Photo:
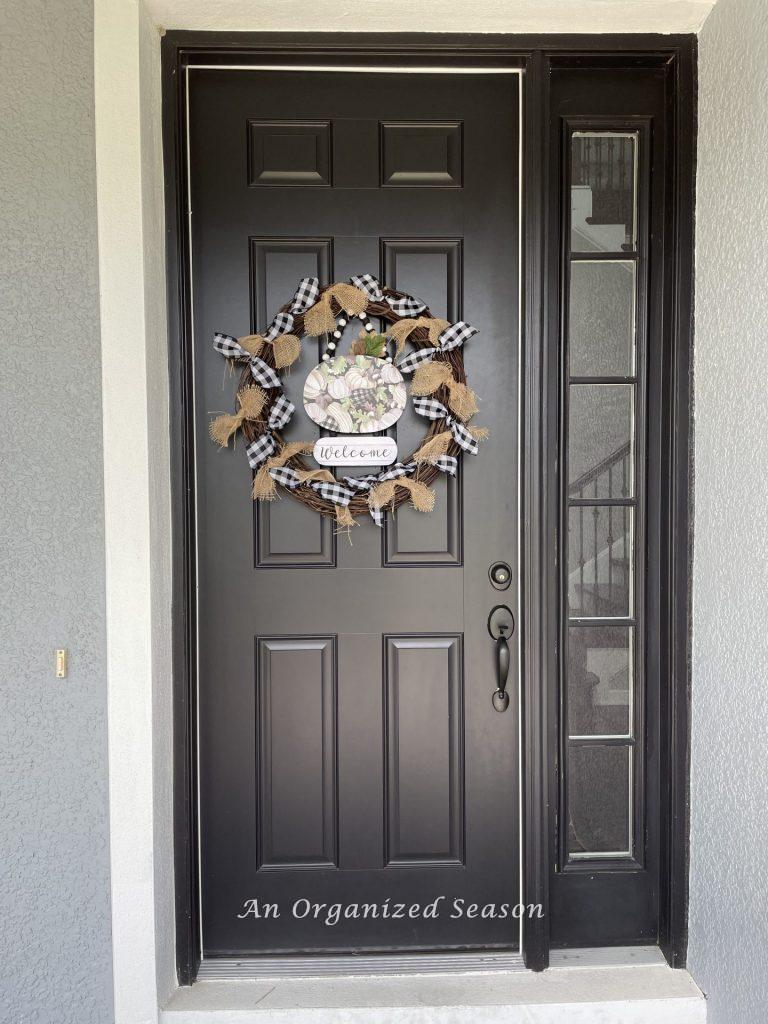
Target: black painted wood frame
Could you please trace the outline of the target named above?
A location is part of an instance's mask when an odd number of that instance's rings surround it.
[[[162,42],[163,108],[172,430],[175,858],[178,978],[181,985],[194,982],[200,960],[196,875],[196,833],[194,496],[192,446],[188,253],[185,223],[186,198],[182,130],[185,105],[185,68],[188,63],[325,64],[509,67],[524,68],[524,173],[523,530],[523,629],[524,835],[523,902],[543,904],[545,917],[527,922],[523,953],[528,968],[541,971],[549,963],[549,872],[556,853],[556,802],[558,675],[558,580],[556,560],[559,507],[557,465],[559,379],[550,348],[552,277],[557,267],[558,211],[548,208],[551,170],[549,88],[551,67],[624,69],[655,68],[665,76],[671,149],[665,217],[672,238],[664,268],[664,368],[663,411],[670,428],[662,457],[668,492],[663,496],[664,532],[658,567],[665,612],[659,655],[667,686],[662,710],[661,877],[659,944],[671,966],[685,966],[687,935],[688,813],[690,674],[690,590],[692,498],[690,443],[696,99],[696,41],[694,36],[618,35],[515,36],[441,34],[167,33]]]

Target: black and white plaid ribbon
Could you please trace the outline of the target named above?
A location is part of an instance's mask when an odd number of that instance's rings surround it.
[[[361,477],[344,477],[343,482],[358,493],[366,493],[379,483],[412,475],[420,464],[412,461],[408,463],[397,463],[378,474],[371,474]],[[456,476],[458,461],[455,456],[444,455],[436,459],[434,464],[439,470],[452,476]],[[385,516],[385,508],[369,505],[370,514],[375,524],[379,527],[383,527]]]
[[[288,467],[275,467],[269,470],[270,475],[275,482],[291,490],[296,489],[304,483],[318,493],[323,498],[338,506],[347,507],[354,496],[353,492],[348,488],[337,482],[312,480],[304,482],[299,477],[295,470]]]
[[[273,431],[282,429],[290,420],[295,410],[294,406],[282,393],[275,402],[271,410],[267,425],[268,429],[247,447],[246,452],[250,466],[255,470],[267,459],[273,455],[277,448],[277,442],[274,436]]]
[[[251,374],[256,382],[263,387],[268,388],[280,387],[281,383],[277,373],[263,360],[259,357],[250,353],[242,347],[236,338],[222,333],[215,333],[213,345],[216,351],[231,359],[246,359],[250,364]]]
[[[458,460],[456,456],[442,455],[435,458],[431,463],[442,472],[455,478],[458,468]]]
[[[473,336],[478,333],[476,328],[465,322],[459,321],[444,329],[439,336],[437,348],[431,345],[413,351],[397,364],[399,370],[404,373],[411,373],[419,366],[429,361],[438,353],[446,353],[461,346]]]
[[[273,341],[276,337],[291,332],[294,326],[295,316],[304,312],[316,303],[320,295],[319,280],[315,277],[308,277],[300,280],[300,281],[288,311],[277,314],[263,336],[269,341]]]
[[[413,407],[417,413],[431,420],[444,419],[456,442],[462,449],[470,454],[477,455],[479,450],[478,442],[467,428],[458,420],[453,417],[445,406],[435,399],[423,397],[415,397],[413,401]]]
[[[363,290],[371,301],[378,302],[385,301],[396,315],[403,317],[415,317],[427,309],[427,305],[419,300],[411,296],[406,296],[399,298],[390,297],[384,294],[378,280],[372,275],[366,274],[352,276],[350,280],[353,285]]]
[[[344,477],[343,480],[346,485],[358,493],[368,493],[375,485],[387,481],[401,478],[412,474],[416,468],[416,463],[412,462],[408,464],[397,463],[378,474],[371,474],[360,477]],[[369,505],[370,514],[375,524],[379,527],[384,525],[385,509]]]

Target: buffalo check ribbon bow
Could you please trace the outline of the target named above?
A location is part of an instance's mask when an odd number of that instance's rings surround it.
[[[295,316],[303,313],[317,302],[320,292],[319,279],[315,277],[308,277],[300,280],[288,311],[277,313],[264,336],[267,341],[273,341],[276,337],[291,332],[294,326]]]
[[[413,473],[416,467],[415,463],[406,464],[397,463],[378,474],[370,474],[360,477],[344,477],[342,482],[358,494],[369,493],[374,486],[385,481],[398,479]],[[385,513],[384,509],[369,505],[370,514],[375,524],[379,527],[383,526]]]
[[[289,422],[295,410],[294,406],[282,393],[277,399],[271,409],[267,425],[267,430],[247,446],[246,453],[251,468],[255,470],[276,452],[279,443],[272,432],[281,429]]]
[[[411,475],[416,471],[421,463],[412,461],[408,463],[397,463],[378,474],[371,474],[360,477],[343,477],[343,483],[354,490],[359,494],[368,493],[377,484]],[[444,455],[437,458],[433,463],[439,470],[452,476],[456,476],[458,460],[453,456]],[[385,508],[369,505],[369,512],[375,524],[379,527],[384,527]]]
[[[413,351],[397,364],[398,369],[403,373],[409,373],[414,371],[421,365],[431,360],[439,353],[446,353],[461,346],[478,332],[476,328],[463,321],[459,321],[445,328],[439,336],[437,346],[430,345]]]
[[[405,296],[397,298],[384,295],[379,282],[372,274],[352,275],[350,282],[365,293],[370,301],[377,302],[386,302],[398,317],[416,317],[427,309],[427,305],[421,301],[411,296]]]
[[[296,471],[288,467],[275,467],[269,470],[270,475],[274,481],[292,491],[302,485],[308,486],[314,490],[324,499],[338,506],[347,507],[354,496],[353,491],[337,482],[318,480],[303,480]]]
[[[259,385],[268,389],[280,387],[281,381],[275,370],[268,366],[266,362],[258,356],[247,351],[236,338],[222,333],[216,333],[214,337],[214,349],[229,359],[242,359],[249,362],[252,376]]]
[[[477,455],[479,450],[478,442],[466,426],[452,416],[448,409],[436,399],[416,396],[413,400],[413,407],[417,413],[431,420],[444,419],[447,426],[457,444],[466,452],[473,455]]]
[[[445,455],[440,455],[426,463],[417,463],[417,465],[422,464],[434,465],[440,471],[454,477],[456,476],[458,465],[458,460],[455,456]]]
[[[296,315],[303,313],[315,303],[319,296],[319,278],[308,278],[301,279],[287,312],[278,313],[275,317],[264,335],[265,340],[272,342],[278,337],[290,332],[293,328]],[[243,359],[249,362],[252,375],[258,384],[266,388],[274,388],[282,386],[278,374],[259,356],[247,351],[236,338],[218,331],[214,336],[214,349],[230,359]]]

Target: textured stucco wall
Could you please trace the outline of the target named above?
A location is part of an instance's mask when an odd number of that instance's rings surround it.
[[[765,512],[768,495],[768,214],[768,4],[763,0],[719,0],[700,34],[700,96],[698,162],[695,376],[696,511],[695,515],[692,794],[689,963],[696,980],[709,997],[709,1024],[763,1024],[768,1014],[768,787],[765,768],[768,733],[768,630],[766,626],[768,547]]]
[[[109,905],[101,396],[95,189],[92,4],[87,0],[3,0],[0,39],[0,182],[0,335],[3,341],[0,362],[0,581],[0,1021],[17,1024],[107,1024],[112,1017]],[[70,675],[63,682],[54,679],[54,650],[61,645],[71,650]]]

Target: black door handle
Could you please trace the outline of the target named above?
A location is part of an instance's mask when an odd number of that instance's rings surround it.
[[[497,638],[496,643],[497,688],[492,697],[493,706],[497,712],[504,712],[509,707],[509,695],[506,691],[507,682],[510,664],[510,652],[506,638],[502,635]]]
[[[497,687],[492,696],[492,702],[494,709],[498,712],[505,712],[509,705],[509,695],[506,690],[510,666],[510,651],[507,637],[511,635],[514,630],[514,620],[511,610],[504,605],[494,607],[489,616],[488,625],[489,633],[495,640],[496,680]]]

